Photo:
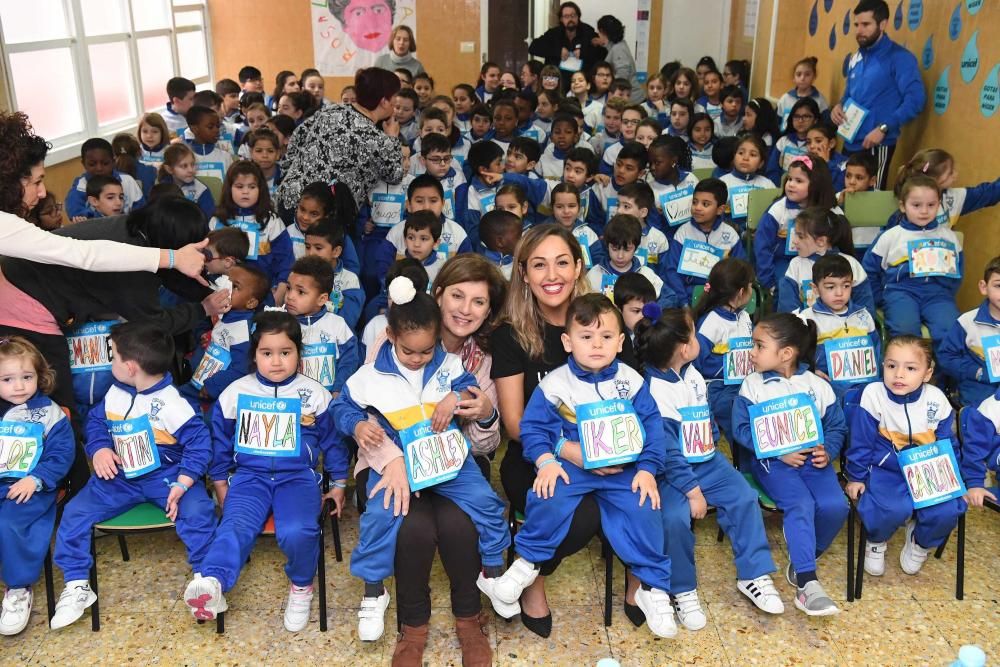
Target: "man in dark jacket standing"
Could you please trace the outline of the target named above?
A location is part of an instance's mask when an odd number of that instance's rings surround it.
[[[529,53],[533,56],[544,60],[545,64],[559,67],[563,75],[563,90],[568,89],[569,78],[574,71],[581,70],[588,74],[593,65],[605,57],[606,49],[595,42],[597,35],[593,27],[581,21],[581,10],[575,2],[565,2],[560,5],[559,12],[560,25],[550,28],[541,36],[533,40],[529,47]]]

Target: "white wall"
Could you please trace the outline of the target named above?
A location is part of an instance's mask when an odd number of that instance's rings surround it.
[[[728,51],[730,8],[730,0],[663,0],[663,9],[664,15],[661,27],[661,37],[659,59],[660,65],[677,59],[692,69],[703,55],[713,56],[721,72]]]

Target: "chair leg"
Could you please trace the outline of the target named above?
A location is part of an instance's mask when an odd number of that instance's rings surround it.
[[[335,515],[331,515],[331,530],[335,551],[335,555],[337,562],[343,562],[343,556],[340,531],[339,530],[339,520]]]
[[[225,630],[225,612],[220,612],[216,618],[216,632],[220,635],[224,634]]]
[[[398,592],[398,584],[394,577],[394,593],[396,601],[396,618],[397,634],[401,633],[402,625],[401,617],[399,609]]]
[[[964,571],[966,519],[964,512],[960,517],[958,522],[956,580],[956,600],[964,600]]]
[[[99,612],[100,599],[98,586],[97,567],[96,542],[93,528],[91,538],[91,550],[92,564],[90,572],[90,582],[91,588],[97,598],[91,607],[92,621],[92,631],[97,633],[100,629],[100,610]]]
[[[130,561],[130,556],[126,540],[124,534],[119,533],[117,537],[123,561],[127,562]]]
[[[862,597],[863,587],[864,563],[864,558],[867,541],[867,532],[862,521],[859,520],[859,526],[857,560],[856,566],[854,598],[859,601]]]
[[[854,602],[854,592],[852,583],[854,571],[854,562],[855,546],[854,542],[855,536],[855,524],[856,510],[853,501],[850,505],[849,515],[847,521],[847,549],[846,598],[848,602]]]
[[[602,546],[602,551],[605,561],[605,589],[604,612],[604,623],[605,627],[611,626],[612,606],[613,568],[614,560],[614,555],[609,542],[605,539]]]
[[[324,522],[321,516],[320,523],[320,545],[317,568],[318,574],[319,598],[319,624],[321,632],[326,632],[328,628],[327,607],[326,575],[325,558],[325,537],[323,528]],[[339,549],[336,523],[334,523],[334,537],[335,545]],[[336,517],[331,517],[335,521]]]
[[[54,579],[53,572],[51,547],[47,551],[43,565],[46,593],[47,611],[49,623],[51,622],[55,609]]]
[[[506,563],[508,568],[511,566],[515,558],[515,553],[514,539],[517,533],[517,523],[515,510],[511,507],[509,510],[508,521],[509,533],[510,531],[511,544],[507,552]]]
[[[718,527],[717,538],[717,543],[721,543],[724,541],[725,535],[725,534],[721,526]]]
[[[941,559],[946,548],[951,535],[950,532],[936,549],[934,555],[935,559]]]

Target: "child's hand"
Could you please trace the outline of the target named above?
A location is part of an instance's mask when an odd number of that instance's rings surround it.
[[[87,220],[87,216],[73,216],[70,220],[71,223],[77,223],[82,222]]]
[[[810,449],[807,449],[784,455],[780,457],[780,460],[791,467],[798,468],[803,466],[808,456],[813,451]]]
[[[178,505],[179,501],[186,491],[185,489],[179,486],[171,487],[166,501],[165,512],[166,516],[172,521],[176,521],[178,513]]]
[[[391,502],[393,507],[394,516],[407,515],[410,497],[410,489],[405,467],[405,459],[401,456],[392,460],[383,468],[381,480],[374,486],[369,494],[369,499],[374,498],[378,492],[384,489],[383,499],[383,508],[388,509]]]
[[[988,498],[996,502],[998,498],[991,492],[985,488],[977,487],[969,488],[964,498],[969,506],[976,507],[983,507],[985,498]]]
[[[22,504],[27,502],[34,495],[36,488],[35,478],[27,476],[14,483],[9,488],[6,497],[7,500],[12,500],[17,504]],[[980,506],[983,504],[980,502]]]
[[[852,501],[856,502],[861,495],[865,492],[866,487],[864,483],[860,482],[848,482],[845,486],[845,492]]]
[[[820,469],[826,467],[830,462],[829,456],[822,444],[812,448],[811,458],[813,467]]]
[[[595,174],[593,177],[595,181],[599,184],[603,186],[608,186],[611,182],[611,177],[605,174]]]
[[[480,173],[481,180],[489,186],[493,186],[501,182],[505,174],[501,173],[489,172],[484,171]]]
[[[707,502],[700,488],[696,487],[687,494],[689,503],[691,518],[696,520],[704,518],[707,514],[708,507]]]
[[[838,206],[843,206],[846,195],[849,191],[845,186],[845,189],[838,193],[836,197]]]
[[[335,486],[321,498],[324,500],[332,500],[334,503],[334,509],[329,513],[340,518],[346,495],[346,488],[345,488]]]
[[[474,386],[470,386],[466,392],[472,395],[457,402],[454,415],[470,420],[482,421],[488,419],[493,415],[494,407],[492,402],[481,388]]]
[[[385,437],[385,431],[379,426],[364,420],[357,424],[354,430],[354,436],[359,447],[367,449],[373,449],[381,445]]]
[[[102,448],[95,453],[92,460],[95,474],[100,478],[106,480],[112,480],[117,474],[118,470],[116,466],[122,464],[121,459],[113,449],[109,448]]]
[[[535,493],[544,500],[554,496],[557,481],[560,477],[566,484],[570,483],[569,477],[560,463],[556,462],[545,465],[539,468],[532,487]],[[536,465],[553,460],[549,455],[540,458]]]
[[[450,424],[455,413],[456,407],[458,403],[458,397],[455,392],[451,392],[438,403],[432,415],[431,420],[432,430],[436,433],[443,431]]]
[[[228,480],[222,480],[218,481],[214,481],[213,486],[218,504],[220,508],[223,508],[226,497],[228,493],[229,485]]]
[[[654,476],[648,472],[640,470],[636,474],[633,479],[631,487],[633,492],[638,491],[640,495],[639,506],[642,507],[647,497],[650,499],[652,510],[660,510],[660,499],[656,482]]]

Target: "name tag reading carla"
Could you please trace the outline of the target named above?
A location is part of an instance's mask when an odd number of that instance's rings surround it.
[[[1000,335],[985,337],[981,340],[987,373],[990,383],[1000,383]]]
[[[777,457],[811,447],[821,443],[823,439],[822,423],[817,409],[811,397],[803,392],[766,401],[748,407],[754,449],[758,459]]]
[[[841,382],[854,383],[870,381],[878,377],[879,367],[874,348],[868,336],[856,336],[844,338],[828,340],[825,345],[828,374],[832,382]]]
[[[630,402],[623,400],[608,400],[579,405],[576,409],[584,468],[589,469],[630,463],[637,460],[642,450],[645,437],[644,429]]]
[[[753,371],[753,364],[749,355],[753,346],[752,337],[738,337],[729,339],[729,350],[724,354],[723,371],[724,385],[735,385],[742,384],[743,380]]]
[[[336,377],[336,361],[338,354],[338,349],[336,343],[320,343],[303,345],[300,373],[322,384],[328,391],[332,390]]]
[[[112,357],[110,334],[110,329],[119,322],[113,321],[90,322],[74,329],[67,337],[69,352],[71,373],[75,374],[110,370]]]
[[[126,478],[130,479],[143,475],[160,467],[160,458],[153,429],[147,414],[136,418],[119,420],[108,420],[108,426],[114,445],[115,450],[121,461],[121,468]]]
[[[299,455],[301,438],[300,426],[301,418],[301,400],[297,398],[278,397],[270,398],[240,394],[237,403],[237,426],[234,439],[235,452],[259,456],[292,457]]]
[[[43,449],[44,427],[38,423],[6,421],[0,421],[0,477],[22,478],[30,474],[40,459]]]
[[[681,444],[683,453],[688,462],[693,463],[703,462],[712,458],[716,451],[712,427],[710,410],[708,405],[677,408],[681,416]]]
[[[945,439],[930,444],[909,448],[899,452],[898,458],[915,510],[943,503],[966,494],[966,488],[962,479],[950,440]]]
[[[468,454],[469,446],[462,432],[452,423],[445,431],[437,433],[433,431],[430,420],[424,420],[400,432],[400,437],[403,447],[408,480],[411,491],[416,491],[448,481],[458,476]]]
[[[212,342],[207,349],[198,366],[195,370],[192,376],[191,382],[195,387],[199,389],[203,388],[206,381],[217,373],[228,368],[231,363],[231,355],[230,351]]]

